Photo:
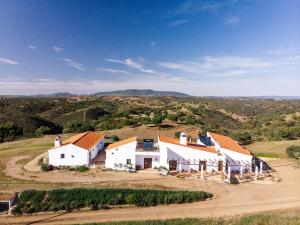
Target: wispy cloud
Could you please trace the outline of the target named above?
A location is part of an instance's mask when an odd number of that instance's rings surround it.
[[[5,64],[14,65],[18,65],[19,63],[15,61],[8,59],[4,58],[0,58],[0,63]]]
[[[246,73],[251,70],[268,67],[271,64],[259,58],[249,57],[227,56],[206,56],[190,61],[168,62],[160,62],[159,65],[165,68],[173,70],[173,71],[182,72],[189,74],[201,76],[218,77],[237,76]]]
[[[185,15],[203,12],[204,11],[213,10],[217,10],[228,5],[237,3],[239,1],[237,0],[227,0],[217,1],[213,0],[207,1],[189,0],[181,2],[175,9],[169,11],[169,16],[176,15]]]
[[[128,74],[130,73],[124,70],[120,70],[108,68],[98,68],[95,70],[102,72],[100,71],[104,72],[115,73],[124,74]]]
[[[240,21],[239,17],[235,16],[226,16],[228,17],[224,17],[223,20],[225,25],[234,25],[239,23]]]
[[[185,19],[178,19],[180,20],[176,20],[169,23],[168,26],[172,27],[176,27],[187,23],[191,20]]]
[[[69,66],[78,70],[84,71],[86,70],[81,63],[76,62],[68,58],[64,58],[63,61]]]
[[[53,46],[53,50],[57,53],[60,53],[58,52],[65,50],[63,48],[55,46]]]
[[[39,49],[35,46],[31,45],[29,45],[28,48],[33,51],[37,51]]]
[[[143,74],[148,74],[153,76],[154,77],[159,78],[163,78],[172,77],[172,75],[162,72],[158,71],[154,69],[144,68],[144,59],[141,57],[139,57],[138,60],[139,61],[131,59],[133,58],[128,58],[123,60],[113,59],[108,59],[110,58],[104,59],[109,62],[121,64],[126,66],[132,69],[134,69]]]
[[[151,40],[149,44],[152,46],[155,46],[156,44],[156,42],[152,41]]]

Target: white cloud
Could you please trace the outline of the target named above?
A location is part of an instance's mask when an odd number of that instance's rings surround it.
[[[59,52],[64,50],[65,49],[55,46],[53,46],[53,50],[57,53],[59,53]]]
[[[68,58],[63,59],[63,61],[69,66],[78,70],[85,71],[85,68],[84,70],[83,65]]]
[[[129,74],[127,71],[114,69],[108,68],[98,68],[95,70],[100,71],[112,73],[118,73],[125,74]]]
[[[176,27],[187,23],[190,21],[187,19],[178,19],[180,20],[176,20],[174,21],[169,23],[168,26],[172,27]]]
[[[161,67],[167,69],[171,70],[173,74],[184,74],[186,79],[194,80],[204,78],[231,77],[243,75],[248,73],[252,71],[257,71],[266,68],[270,67],[273,65],[272,63],[262,59],[253,57],[227,56],[204,56],[206,57],[197,58],[193,60],[188,61],[168,62],[170,61],[162,62],[158,63]]]
[[[229,17],[225,17],[223,18],[224,24],[229,25],[231,25],[238,24],[240,21],[239,17],[235,16],[227,16]]]
[[[0,58],[0,63],[5,64],[14,65],[18,65],[19,63],[15,61],[8,59],[4,58]]]
[[[37,51],[39,49],[35,46],[31,45],[29,45],[28,48],[33,51]]]
[[[143,58],[140,57],[139,60],[139,62],[132,60],[134,59],[129,58],[122,60],[112,59],[108,59],[110,58],[105,59],[106,61],[116,63],[122,64],[130,68],[135,69],[143,73],[151,74],[156,75],[166,75],[161,73],[154,71],[156,70],[150,69],[145,69],[142,63],[144,62]]]

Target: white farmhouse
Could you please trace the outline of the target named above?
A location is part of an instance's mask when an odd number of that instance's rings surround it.
[[[89,131],[87,132],[81,133],[71,137],[62,142],[62,141],[60,136],[56,137],[54,147],[48,150],[48,164],[54,166],[89,166],[91,162],[98,154],[102,150],[104,146],[104,135]]]
[[[122,170],[131,167],[138,169],[157,168],[161,166],[166,168],[170,171],[195,171],[220,172],[226,170],[229,165],[231,170],[236,170],[251,168],[252,156],[249,151],[241,146],[231,138],[209,132],[205,138],[211,142],[208,143],[197,140],[197,142],[190,142],[184,133],[181,134],[179,139],[158,135],[158,141],[155,145],[152,139],[148,139],[140,140],[136,137],[132,137],[112,144],[107,147],[105,165],[106,168]]]

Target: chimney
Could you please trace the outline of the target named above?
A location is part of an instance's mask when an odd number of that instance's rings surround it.
[[[62,141],[60,136],[57,136],[55,139],[54,147],[58,147],[62,146]]]
[[[179,143],[183,145],[187,145],[187,137],[185,133],[181,132],[180,135],[180,139]]]

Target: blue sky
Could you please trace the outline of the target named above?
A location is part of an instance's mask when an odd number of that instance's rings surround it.
[[[105,1],[53,0],[18,1],[12,0],[1,0],[0,9],[0,94],[30,94],[59,92],[88,93],[131,88],[179,91],[198,96],[211,96],[300,95],[300,1],[290,0],[257,1],[251,0],[187,0],[183,1],[109,0]]]

